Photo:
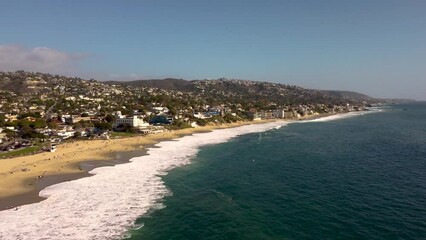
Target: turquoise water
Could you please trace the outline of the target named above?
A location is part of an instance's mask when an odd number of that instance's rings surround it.
[[[140,218],[137,223],[145,225],[140,229],[131,231],[132,239],[426,239],[426,104],[417,104],[394,106],[382,112],[326,122],[296,123],[266,132],[244,135],[222,144],[203,147],[190,165],[174,169],[162,178],[173,194],[163,199],[165,207]]]

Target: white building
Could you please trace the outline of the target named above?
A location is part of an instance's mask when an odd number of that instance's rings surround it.
[[[293,112],[292,111],[288,111],[284,113],[284,118],[293,118]]]
[[[58,131],[57,134],[57,136],[63,139],[67,139],[75,136],[75,131]]]
[[[212,116],[206,113],[202,112],[195,112],[193,115],[194,117],[200,119],[204,119],[211,118]]]
[[[3,141],[3,138],[6,138],[6,134],[5,133],[1,133],[0,131],[0,143],[4,142]],[[1,127],[0,130],[2,130]]]
[[[278,118],[285,118],[285,113],[284,109],[279,109],[275,111],[277,119]]]
[[[154,107],[152,108],[156,113],[161,115],[162,114],[167,114],[169,111],[170,110],[166,107]]]
[[[149,123],[145,122],[143,119],[138,116],[135,116],[131,117],[125,117],[117,118],[115,124],[114,123],[115,127],[116,127],[120,125],[129,125],[136,128],[145,128],[149,126]]]

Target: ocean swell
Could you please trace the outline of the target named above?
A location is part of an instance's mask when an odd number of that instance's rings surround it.
[[[249,125],[187,136],[176,140],[162,142],[156,145],[158,148],[150,148],[147,155],[131,159],[130,163],[94,169],[90,172],[93,176],[50,186],[40,192],[40,196],[48,198],[41,202],[22,206],[17,209],[13,209],[0,212],[0,239],[32,239],[116,239],[123,238],[128,230],[133,227],[136,219],[150,210],[163,207],[160,200],[165,196],[171,194],[165,185],[161,177],[170,169],[190,163],[191,158],[195,156],[200,146],[222,143],[239,135],[266,131],[287,124],[286,122],[272,122],[263,124]]]

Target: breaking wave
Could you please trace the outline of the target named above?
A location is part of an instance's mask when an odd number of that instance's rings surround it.
[[[368,111],[360,111],[345,113],[341,114],[337,114],[325,117],[317,118],[318,119],[307,120],[299,121],[302,122],[324,122],[342,119],[358,116],[381,111],[382,110],[372,110]]]
[[[160,202],[163,197],[172,194],[165,186],[161,176],[166,174],[170,169],[190,163],[191,159],[195,156],[201,146],[220,143],[224,142],[239,135],[266,131],[287,124],[286,122],[273,122],[263,124],[249,125],[186,136],[176,140],[162,142],[149,150],[147,155],[131,159],[129,163],[112,166],[96,168],[90,172],[93,176],[50,186],[40,192],[40,196],[48,198],[42,202],[22,206],[17,209],[0,211],[0,239],[8,240],[25,239],[117,239],[126,237],[129,229],[142,227],[135,224],[136,219],[142,215],[148,213],[153,210],[166,207]]]

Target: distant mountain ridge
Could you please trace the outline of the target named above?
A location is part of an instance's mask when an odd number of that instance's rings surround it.
[[[181,79],[171,78],[167,78],[163,79],[152,79],[144,80],[122,81],[108,81],[102,82],[108,84],[121,85],[125,85],[135,87],[147,87],[163,89],[170,90],[175,90],[179,91],[186,90],[190,90],[192,85],[192,81],[185,80]]]
[[[367,95],[361,93],[350,91],[331,90],[319,90],[322,92],[327,95],[336,97],[344,99],[355,99],[357,100],[370,101],[375,99]]]
[[[163,79],[150,79],[144,80],[122,81],[106,81],[105,83],[109,84],[124,85],[136,87],[149,87],[161,89],[183,91],[193,91],[196,87],[197,83],[204,81],[213,81],[224,80],[226,79],[210,80],[188,80],[172,78],[167,78]],[[329,90],[325,90],[305,89],[321,93],[332,98],[338,98],[343,100],[354,101],[372,101],[376,99],[364,94],[351,91]],[[276,86],[288,87],[292,85],[281,84],[277,83],[266,82],[262,82],[243,80],[237,80],[243,82],[250,82],[261,83],[265,85],[270,84]],[[253,93],[256,92],[262,91],[262,87],[260,85],[256,85],[258,86],[253,88]],[[223,84],[218,84],[215,86],[222,90],[225,90]],[[231,79],[226,81],[232,81]],[[228,87],[232,87],[229,84]]]
[[[177,91],[193,96],[200,99],[205,99],[211,102],[257,102],[261,104],[283,104],[287,105],[310,104],[320,103],[327,104],[332,104],[361,103],[365,102],[372,103],[384,102],[391,103],[399,103],[394,99],[390,100],[373,98],[364,94],[350,91],[326,90],[307,89],[293,85],[269,82],[265,82],[222,78],[211,80],[187,80],[175,78],[156,79],[127,81],[107,81],[85,80],[80,78],[21,71],[14,72],[0,72],[0,90],[8,91],[19,94],[31,94],[48,93],[54,90],[70,92],[69,88],[80,95],[92,91],[88,86],[89,83],[95,83],[104,88],[110,88],[115,86],[126,91],[133,91],[154,89],[166,91],[172,94]]]

